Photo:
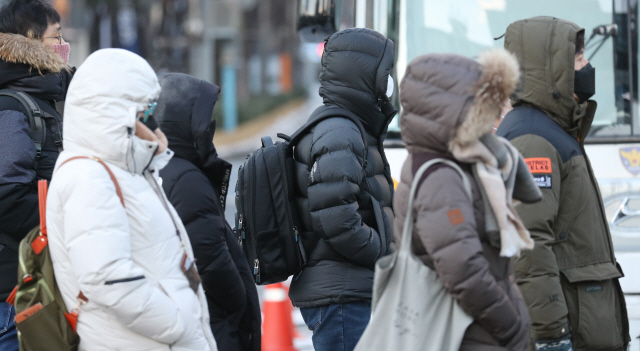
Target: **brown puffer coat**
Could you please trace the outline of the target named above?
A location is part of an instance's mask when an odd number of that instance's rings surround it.
[[[480,190],[472,175],[471,165],[458,162],[471,180],[473,188],[473,202],[466,196],[461,178],[454,169],[443,165],[428,173],[417,193],[414,210],[416,214],[412,243],[413,252],[426,264],[437,272],[444,286],[475,321],[467,329],[460,350],[488,351],[528,349],[530,321],[525,303],[514,281],[509,258],[499,256],[500,249],[491,245],[485,230],[484,210]],[[394,224],[395,239],[399,244],[407,210],[409,189],[416,170],[427,160],[440,157],[454,159],[448,148],[452,142],[473,141],[488,131],[499,110],[498,101],[480,103],[474,97],[476,90],[485,82],[500,82],[501,96],[507,96],[512,91],[518,76],[515,59],[502,50],[486,52],[477,61],[453,54],[431,54],[418,57],[409,66],[400,87],[400,99],[404,109],[401,118],[402,137],[410,154],[404,165],[394,201],[396,216]]]

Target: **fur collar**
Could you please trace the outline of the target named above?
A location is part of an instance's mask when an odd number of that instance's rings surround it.
[[[44,71],[56,73],[59,72],[66,67],[61,57],[57,54],[48,46],[36,39],[30,39],[22,35],[5,33],[0,33],[0,60],[12,63],[26,64],[42,73]]]
[[[455,135],[449,146],[450,150],[457,144],[462,146],[467,145],[477,140],[484,134],[489,132],[493,121],[499,116],[501,108],[504,102],[515,89],[520,76],[518,63],[515,57],[504,49],[493,49],[480,54],[477,61],[483,69],[480,77],[474,86],[475,96],[466,118],[456,130]]]

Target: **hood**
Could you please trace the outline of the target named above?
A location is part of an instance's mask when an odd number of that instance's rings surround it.
[[[218,86],[185,74],[177,73],[159,74],[159,79],[162,90],[154,115],[169,142],[169,148],[175,152],[175,156],[189,161],[205,172],[214,186],[219,186],[230,171],[231,164],[219,158],[213,143],[216,125],[212,118],[212,113],[220,91]]]
[[[585,31],[574,23],[552,17],[536,17],[512,23],[507,29],[505,36],[505,48],[516,56],[520,65],[521,73],[521,80],[518,88],[512,98],[512,104],[516,106],[524,104],[532,105],[543,110],[557,123],[569,132],[575,129],[579,121],[585,114],[587,103],[579,104],[573,96],[574,92],[574,82],[575,42],[578,33]]]
[[[374,136],[381,136],[385,131],[392,118],[397,112],[386,95],[388,78],[393,66],[394,43],[378,32],[363,28],[353,28],[340,31],[332,35],[326,40],[321,62],[321,70],[319,78],[321,85],[319,91],[325,105],[335,105],[349,110],[360,117],[365,128]]]
[[[102,49],[90,55],[78,69],[70,85],[64,111],[65,127],[63,133],[65,151],[101,158],[134,173],[141,173],[147,167],[157,148],[157,143],[143,140],[134,135],[137,112],[147,108],[148,103],[158,98],[160,89],[156,74],[147,62],[138,55],[122,49]]]
[[[4,33],[0,33],[0,88],[10,88],[25,92],[43,99],[52,99],[56,101],[63,101],[69,84],[74,71],[65,65],[61,57],[50,47],[35,39],[30,39],[21,35]]]
[[[405,75],[400,85],[400,99],[403,109],[400,120],[401,134],[409,152],[416,153],[432,153],[449,156],[452,145],[467,145],[477,140],[484,134],[490,131],[491,125],[499,115],[501,106],[515,88],[519,77],[517,60],[503,48],[483,52],[476,60],[453,54],[429,54],[418,57],[409,64]]]

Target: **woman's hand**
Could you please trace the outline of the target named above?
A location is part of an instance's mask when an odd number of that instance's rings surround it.
[[[136,121],[136,130],[135,135],[142,139],[157,142],[159,146],[155,154],[157,155],[167,150],[168,145],[168,141],[166,137],[162,131],[158,128],[153,132],[145,125],[139,121]]]

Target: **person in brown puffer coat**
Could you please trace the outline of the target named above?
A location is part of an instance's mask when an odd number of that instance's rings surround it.
[[[466,313],[473,317],[474,322],[467,328],[460,350],[488,351],[509,350],[529,350],[530,321],[526,305],[515,283],[509,257],[501,257],[501,233],[488,230],[488,214],[494,212],[487,208],[486,196],[492,190],[482,186],[479,178],[474,178],[474,164],[457,160],[458,154],[453,151],[461,145],[480,145],[479,141],[489,149],[495,150],[496,160],[510,148],[490,132],[493,121],[499,114],[502,102],[514,90],[518,77],[518,67],[514,57],[501,49],[483,53],[477,61],[455,54],[430,54],[416,58],[408,67],[400,87],[400,99],[404,109],[400,121],[402,137],[406,144],[409,155],[404,165],[394,201],[395,218],[394,227],[395,241],[400,244],[402,229],[407,211],[409,190],[415,173],[422,164],[434,158],[452,159],[464,170],[472,185],[473,200],[469,199],[463,187],[463,180],[453,168],[439,164],[428,170],[417,193],[413,210],[417,212],[412,240],[412,251],[428,266],[436,271],[444,286]],[[519,200],[531,202],[540,200],[540,194],[520,157],[531,194]],[[493,92],[478,91],[492,85],[497,89]],[[516,179],[514,197],[521,182]]]

